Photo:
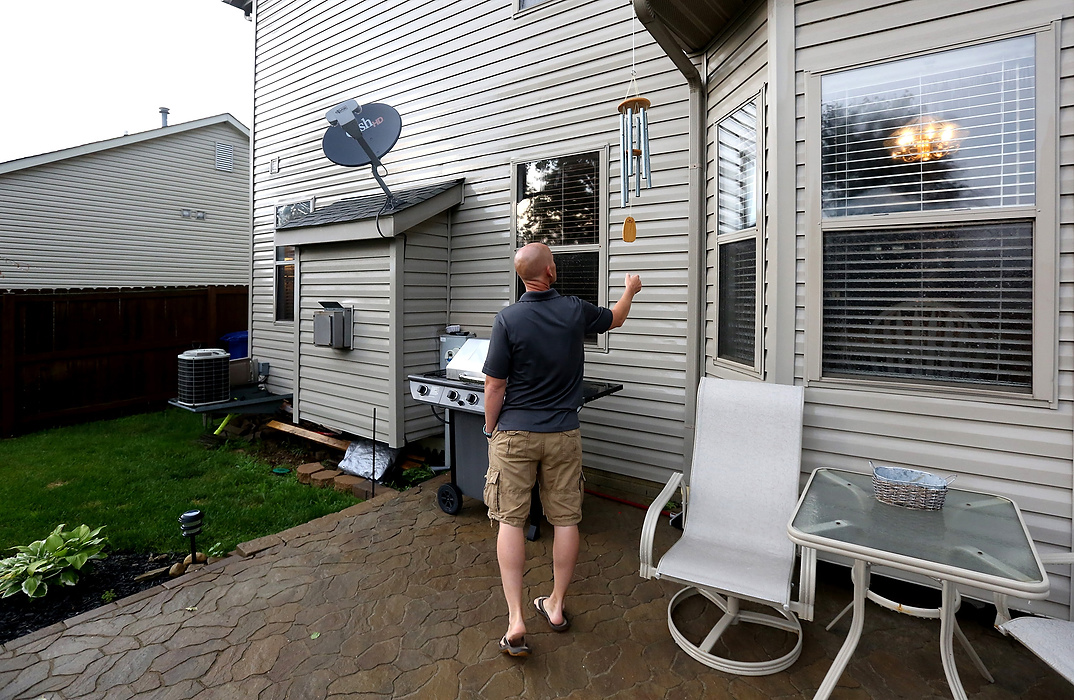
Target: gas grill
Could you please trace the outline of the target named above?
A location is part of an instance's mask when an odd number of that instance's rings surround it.
[[[444,409],[445,431],[445,458],[451,474],[451,483],[441,486],[437,494],[438,505],[444,512],[454,515],[461,511],[463,495],[483,501],[484,478],[488,467],[488,444],[482,432],[484,425],[484,375],[481,371],[488,351],[488,340],[469,338],[442,369],[408,377],[412,398]],[[583,404],[622,390],[623,385],[583,380]],[[539,537],[539,525],[543,514],[535,486],[526,538],[533,540]]]

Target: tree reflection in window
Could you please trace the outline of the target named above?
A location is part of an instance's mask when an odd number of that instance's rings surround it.
[[[822,209],[825,217],[961,208],[1030,205],[1034,203],[1035,158],[1034,37],[1022,37],[832,74],[822,78],[821,137]],[[940,158],[908,161],[892,156],[891,138],[899,129],[930,120],[956,125],[962,136],[956,150]]]
[[[598,152],[579,155],[534,161],[518,164],[516,205],[517,239],[518,248],[535,241],[552,247],[576,244],[599,244],[600,165]]]

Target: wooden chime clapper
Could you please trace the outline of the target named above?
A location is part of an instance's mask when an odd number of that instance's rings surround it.
[[[631,178],[634,178],[635,196],[640,196],[643,179],[647,188],[651,186],[651,174],[647,112],[652,103],[646,98],[637,95],[626,99],[617,106],[620,116],[621,207],[626,207],[630,201]],[[636,238],[636,223],[633,217],[629,216],[624,220],[623,237],[624,242],[633,242]]]

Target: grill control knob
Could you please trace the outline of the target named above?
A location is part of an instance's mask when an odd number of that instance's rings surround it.
[[[470,405],[475,405],[478,401],[478,396],[473,393],[469,393],[465,401]]]
[[[450,390],[447,394],[447,399],[450,401],[458,401],[460,397],[459,391],[454,390]]]
[[[426,385],[418,385],[417,389],[417,393],[421,396],[427,396],[430,392],[430,388]]]

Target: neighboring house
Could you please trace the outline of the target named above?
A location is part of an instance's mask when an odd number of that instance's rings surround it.
[[[1074,10],[1069,0],[954,0],[947,2],[664,0],[479,0],[330,4],[322,0],[263,0],[255,5],[256,45],[252,339],[254,355],[273,364],[271,387],[295,393],[295,417],[369,437],[372,409],[378,409],[377,438],[397,445],[440,429],[408,396],[405,374],[437,367],[436,336],[450,322],[487,337],[494,314],[517,297],[511,259],[516,246],[536,238],[554,241],[564,290],[607,304],[618,298],[624,272],[640,273],[645,284],[626,326],[591,344],[587,376],[626,386],[582,412],[586,467],[657,482],[689,461],[696,385],[706,375],[806,386],[803,470],[827,465],[864,470],[870,460],[958,476],[958,485],[1013,496],[1042,550],[1070,549],[1074,490]],[[420,222],[397,211],[371,216],[382,196],[368,169],[333,166],[320,150],[327,110],[347,99],[391,104],[402,115],[402,136],[384,160],[387,182],[398,193],[443,189]],[[654,186],[621,208],[617,104],[627,95],[633,63],[639,89],[648,99]],[[315,347],[312,315],[324,299],[355,307],[354,350]],[[1068,576],[1054,575],[1049,612],[1068,617],[1072,601]],[[628,214],[638,221],[637,241],[627,244],[618,235]],[[310,219],[325,208],[345,207],[352,215]]]
[[[0,223],[0,433],[7,434],[175,397],[176,353],[194,346],[219,345],[221,333],[247,330],[250,247],[249,130],[229,115],[225,114],[0,164],[0,199],[6,204]]]
[[[247,285],[249,280],[249,130],[230,115],[225,114],[26,158],[0,163],[0,196],[6,204],[4,216],[0,217],[0,290],[227,285]]]

